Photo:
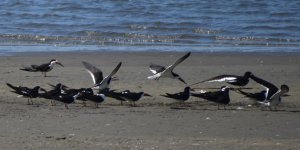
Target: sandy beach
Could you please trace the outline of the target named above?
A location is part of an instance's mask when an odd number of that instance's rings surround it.
[[[258,107],[252,105],[252,101],[233,91],[230,93],[231,101],[231,106],[226,109],[217,110],[216,104],[197,98],[191,97],[187,102],[187,106],[178,106],[174,100],[159,96],[165,93],[174,93],[182,91],[185,85],[178,80],[170,79],[162,79],[158,81],[147,80],[147,76],[152,75],[147,66],[152,62],[163,65],[169,65],[185,53],[178,52],[71,52],[49,53],[20,53],[9,56],[0,56],[0,63],[1,67],[0,74],[0,145],[1,149],[120,149],[229,149],[233,150],[248,149],[280,150],[285,149],[296,150],[300,148],[300,103],[299,99],[300,93],[300,53],[194,53],[173,71],[180,74],[185,81],[190,84],[221,74],[228,74],[243,75],[245,71],[250,71],[254,74],[277,85],[286,84],[290,87],[289,97],[284,97],[277,111],[265,111]],[[137,102],[138,107],[131,107],[127,104],[121,106],[118,101],[108,98],[101,104],[100,108],[95,109],[91,103],[84,107],[78,103],[70,105],[68,110],[61,104],[50,106],[49,100],[41,99],[34,99],[34,105],[27,105],[26,98],[19,98],[7,88],[6,83],[31,87],[38,85],[46,89],[51,89],[48,83],[54,84],[61,83],[73,88],[92,87],[92,80],[90,76],[85,70],[81,61],[87,61],[101,69],[106,76],[120,61],[124,63],[116,76],[120,79],[112,82],[111,88],[121,91],[128,89],[132,91],[145,91],[154,97],[145,97]],[[58,59],[65,67],[56,66],[52,71],[48,73],[49,77],[44,78],[41,73],[32,73],[19,70],[20,66],[47,62],[53,58]],[[202,83],[193,88],[217,88],[228,84],[224,83]],[[251,80],[247,87],[254,88],[248,91],[259,91],[263,89]]]

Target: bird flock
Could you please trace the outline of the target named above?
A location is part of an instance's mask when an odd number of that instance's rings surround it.
[[[203,99],[216,103],[219,109],[219,105],[223,105],[224,107],[230,103],[229,91],[235,91],[247,97],[256,101],[260,106],[268,107],[271,111],[273,107],[275,110],[281,101],[281,97],[288,96],[289,88],[288,86],[283,84],[279,88],[267,81],[258,77],[251,72],[245,72],[245,74],[241,76],[235,75],[228,75],[228,74],[216,76],[205,80],[188,85],[181,76],[173,72],[174,68],[188,58],[192,54],[189,52],[167,67],[151,63],[149,67],[153,74],[146,79],[154,80],[158,80],[162,78],[170,78],[177,79],[186,85],[182,92],[174,93],[166,93],[161,95],[161,96],[177,100],[183,103],[188,100],[191,96]],[[111,73],[104,77],[102,70],[87,62],[83,61],[82,63],[85,68],[92,78],[94,85],[90,87],[75,89],[69,87],[61,83],[55,85],[49,84],[53,89],[47,91],[39,86],[36,86],[32,88],[19,86],[15,86],[9,83],[6,85],[12,90],[10,91],[28,99],[27,104],[32,106],[33,102],[32,98],[42,98],[50,100],[51,105],[56,105],[56,101],[64,103],[66,109],[68,109],[69,104],[75,103],[75,101],[82,101],[83,106],[86,106],[86,101],[90,101],[93,102],[96,108],[108,97],[118,100],[123,106],[123,102],[130,102],[130,106],[136,106],[135,102],[139,100],[144,96],[151,96],[150,94],[143,92],[133,92],[129,90],[119,91],[115,89],[111,90],[110,87],[111,81],[120,80],[114,76],[122,66],[122,62],[118,63]],[[52,70],[55,64],[65,67],[57,60],[53,59],[48,63],[37,65],[33,65],[20,68],[21,71],[36,72],[41,72],[46,77],[47,77],[46,73]],[[190,87],[198,84],[207,82],[225,82],[233,86],[223,86],[214,91],[206,91],[202,90],[198,91]],[[264,87],[264,90],[253,93],[247,92],[243,89],[247,89],[246,84],[251,80]]]

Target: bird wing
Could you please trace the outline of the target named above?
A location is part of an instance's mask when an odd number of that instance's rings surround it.
[[[99,69],[92,65],[84,61],[82,62],[85,67],[90,74],[93,80],[94,84],[100,83],[103,79],[103,72]]]
[[[28,66],[24,66],[21,68],[19,69],[21,70],[31,72],[37,72],[37,69],[32,67],[33,65],[29,66],[28,68]],[[36,65],[35,64],[35,66],[36,66]]]
[[[156,74],[162,72],[166,69],[164,66],[158,65],[152,63],[151,65],[150,63],[150,67],[149,67],[151,72],[154,74]]]
[[[168,67],[169,69],[173,70],[176,66],[182,62],[187,58],[190,56],[191,52],[189,52],[180,58],[174,63]]]
[[[46,64],[36,65],[31,65],[31,68],[35,70],[44,70],[44,69],[49,67],[49,63],[44,63]]]
[[[19,90],[19,88],[8,83],[6,83],[7,85],[8,86],[14,90],[17,91]]]
[[[237,76],[233,75],[218,75],[220,76],[216,76],[206,80],[202,81],[203,82],[235,82],[237,78]]]
[[[266,100],[269,100],[276,92],[277,94],[278,89],[275,85],[267,81],[253,75],[250,77],[250,78],[262,86],[266,89]]]
[[[108,76],[108,77],[112,77],[113,75],[117,73],[117,72],[120,68],[122,64],[122,62],[119,62],[119,63],[115,68]]]

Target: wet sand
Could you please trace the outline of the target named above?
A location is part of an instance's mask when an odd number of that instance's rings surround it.
[[[277,111],[267,111],[255,106],[248,106],[252,101],[235,92],[230,92],[231,104],[226,110],[218,110],[215,104],[193,97],[188,100],[186,106],[181,106],[173,100],[159,96],[167,92],[172,93],[182,91],[185,85],[179,81],[172,79],[162,79],[158,81],[146,80],[147,76],[152,75],[147,66],[152,62],[164,65],[169,65],[184,54],[175,52],[92,52],[85,53],[79,52],[65,53],[24,53],[0,57],[1,72],[0,101],[0,144],[2,149],[91,149],[231,149],[235,150],[246,149],[281,149],[300,149],[300,103],[299,98],[300,54],[294,53],[194,53],[174,70],[189,84],[222,74],[232,74],[241,75],[248,71],[277,85],[286,84],[290,86],[290,97],[284,97]],[[23,98],[17,98],[4,83],[8,82],[12,84],[32,87],[38,85],[50,90],[48,83],[55,84],[60,82],[74,88],[87,87],[92,85],[91,78],[82,65],[80,61],[87,61],[101,69],[106,76],[121,60],[123,64],[117,75],[120,80],[112,82],[111,88],[119,90],[144,91],[150,94],[154,97],[145,97],[137,102],[138,107],[131,107],[127,104],[121,106],[118,101],[109,98],[96,110],[90,102],[86,108],[79,103],[70,105],[68,110],[61,104],[50,106],[49,100],[41,99],[34,99],[34,105],[26,105],[27,100]],[[49,77],[44,78],[41,73],[24,72],[19,70],[21,66],[46,62],[54,57],[63,63],[65,67],[56,66],[52,71],[48,73]],[[204,83],[193,87],[202,88],[216,88],[228,84],[222,83]],[[251,80],[247,87],[254,88],[248,91],[259,91],[263,89]]]

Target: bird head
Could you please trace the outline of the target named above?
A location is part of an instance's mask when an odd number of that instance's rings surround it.
[[[246,71],[248,72],[245,72],[244,76],[248,78],[251,78],[249,77],[253,75],[252,72]]]
[[[65,67],[56,59],[52,59],[50,62],[50,64],[57,64],[63,67]]]
[[[190,90],[192,89],[188,86],[184,88],[184,92],[192,91]]]
[[[280,88],[283,93],[288,93],[289,91],[289,87],[287,85],[283,84],[283,86],[282,84]]]

